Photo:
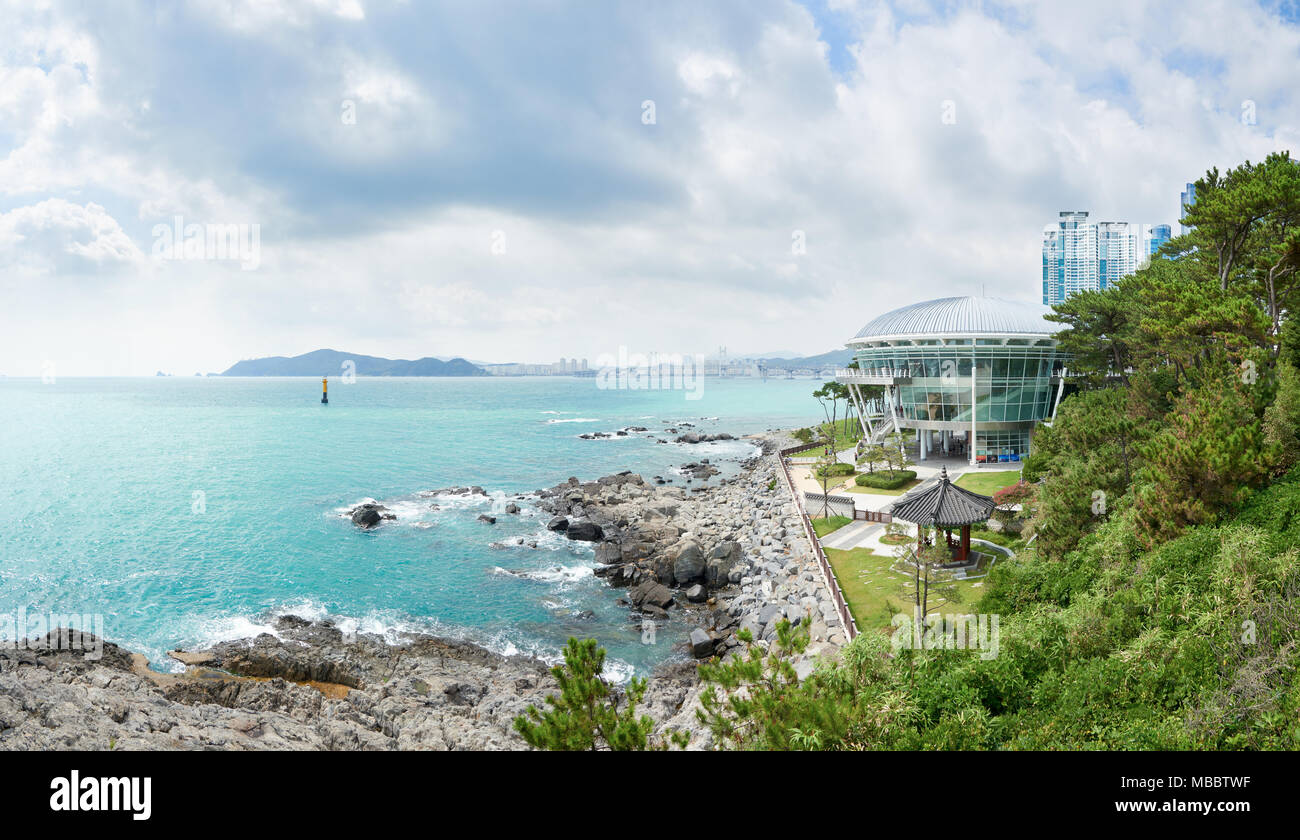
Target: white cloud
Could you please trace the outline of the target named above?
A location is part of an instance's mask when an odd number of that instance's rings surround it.
[[[20,207],[0,215],[0,265],[16,270],[16,274],[74,274],[106,268],[121,271],[125,264],[139,263],[142,259],[141,251],[103,207],[91,202],[83,206],[60,199],[48,199],[33,205]]]
[[[596,355],[624,346],[670,352],[786,346],[812,354],[834,346],[877,312],[927,296],[979,292],[1030,300],[1038,298],[1040,230],[1061,209],[1086,209],[1103,218],[1175,224],[1179,189],[1210,166],[1228,167],[1282,147],[1300,151],[1300,95],[1292,80],[1300,33],[1259,8],[1220,3],[986,4],[986,9],[834,1],[822,18],[786,0],[762,0],[724,11],[690,4],[640,12],[520,8],[506,17],[481,9],[313,2],[248,4],[214,1],[163,15],[178,38],[144,38],[153,16],[29,9],[0,12],[16,36],[0,55],[0,204],[0,247],[8,264],[52,279],[98,270],[103,280],[75,302],[9,297],[9,312],[60,345],[65,375],[112,336],[85,327],[98,314],[132,329],[136,372],[222,369],[241,356],[301,352],[321,346],[392,356],[448,355],[521,361]],[[210,263],[141,264],[151,227],[177,214],[195,222],[260,223],[264,254],[258,272]],[[1241,124],[1241,100],[1257,102],[1258,125]],[[656,100],[656,124],[641,124],[641,102]],[[354,126],[339,119],[344,99],[357,104]],[[495,230],[507,233],[506,254],[489,250]],[[792,232],[806,235],[807,254],[791,253]],[[956,123],[942,121],[945,100],[955,107]]]

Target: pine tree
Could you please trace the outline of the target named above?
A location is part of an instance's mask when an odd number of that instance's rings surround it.
[[[554,666],[551,671],[560,687],[560,694],[546,697],[548,709],[544,711],[531,704],[524,715],[515,718],[514,727],[531,746],[547,750],[568,751],[607,749],[617,751],[647,749],[654,722],[648,716],[636,717],[636,705],[643,699],[647,685],[644,679],[633,677],[625,691],[625,706],[621,711],[616,697],[611,700],[612,688],[601,676],[607,652],[594,639],[578,640],[570,637],[564,651],[565,666]]]

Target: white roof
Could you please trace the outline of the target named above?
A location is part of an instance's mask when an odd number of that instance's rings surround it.
[[[900,308],[876,317],[863,327],[850,343],[875,340],[924,336],[958,336],[965,335],[1027,337],[1048,337],[1063,329],[1063,325],[1048,321],[1043,317],[1052,310],[1039,304],[969,296],[944,298],[921,302]]]

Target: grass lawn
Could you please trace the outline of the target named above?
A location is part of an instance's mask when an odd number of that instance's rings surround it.
[[[821,538],[848,524],[854,520],[844,516],[833,516],[828,518],[816,518],[810,517],[813,528],[818,537]]]
[[[955,483],[959,486],[980,494],[990,496],[997,491],[1015,484],[1020,481],[1020,471],[1005,470],[988,472],[972,471],[961,476]]]
[[[848,550],[824,549],[860,630],[890,628],[892,615],[899,613],[911,614],[914,603],[914,579],[908,575],[889,569],[896,560],[891,554],[877,555],[867,548],[856,548]],[[982,580],[955,582],[952,601],[937,597],[932,590],[929,602],[929,613],[957,614],[972,613],[982,593]]]

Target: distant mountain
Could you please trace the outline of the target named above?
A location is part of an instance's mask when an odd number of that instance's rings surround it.
[[[462,358],[456,357],[449,360],[427,357],[416,360],[395,360],[358,354],[351,354],[329,349],[322,349],[293,357],[280,356],[240,361],[221,374],[227,376],[337,376],[343,375],[345,362],[351,361],[355,366],[355,374],[361,376],[487,376],[488,372]]]
[[[763,360],[768,368],[794,369],[803,368],[817,368],[829,366],[847,366],[853,359],[853,351],[846,348],[808,357],[786,358],[764,358]]]

